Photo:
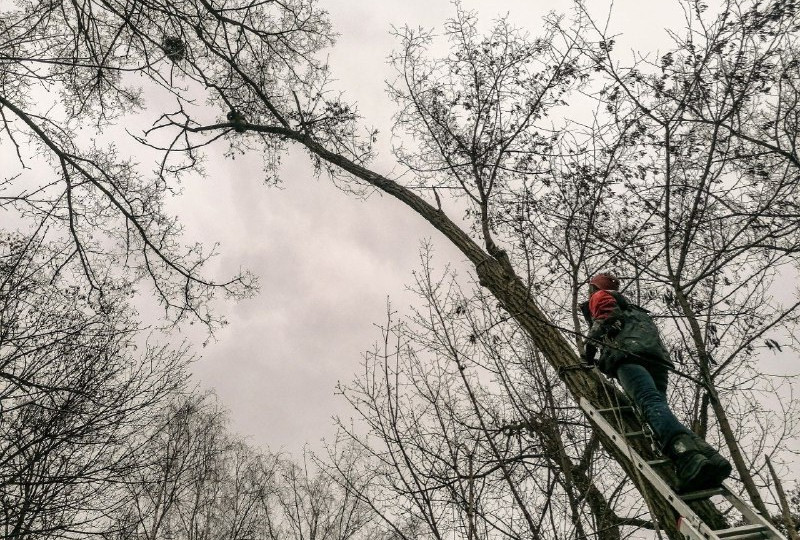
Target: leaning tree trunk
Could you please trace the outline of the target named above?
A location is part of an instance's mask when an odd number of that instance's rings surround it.
[[[281,127],[253,126],[253,130],[277,134],[301,143],[311,152],[334,166],[359,178],[403,202],[437,229],[461,251],[474,265],[481,285],[490,291],[528,334],[535,345],[554,369],[575,365],[580,361],[572,346],[557,329],[531,298],[528,288],[515,273],[503,251],[492,254],[486,252],[442,212],[408,189],[395,182],[327,149],[306,134]],[[654,518],[662,530],[672,538],[679,538],[674,509],[659,493],[643,482],[626,457],[600,429],[596,431],[605,450],[626,472],[649,505]],[[597,408],[613,406],[615,402],[625,401],[625,397],[615,388],[594,372],[573,371],[563,381],[576,401],[583,396]],[[721,528],[726,526],[723,516],[713,504],[706,500],[691,505],[701,518],[713,528]],[[652,451],[643,441],[631,441],[632,446],[646,459],[654,459]],[[626,431],[636,431],[632,418],[624,418],[625,426],[618,426]],[[607,402],[610,395],[612,403]]]

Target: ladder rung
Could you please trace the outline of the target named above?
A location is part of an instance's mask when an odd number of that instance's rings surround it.
[[[724,494],[728,491],[721,487],[717,487],[719,488],[715,488],[704,490],[688,493],[680,496],[681,499],[686,502],[709,498],[715,495],[719,495]]]
[[[597,411],[601,413],[615,411],[632,410],[635,408],[632,406],[621,406],[619,407],[615,407],[599,409]]]
[[[645,431],[636,431],[634,432],[628,432],[624,434],[624,437],[628,438],[629,436],[630,438],[643,436],[645,435]]]
[[[651,466],[658,466],[666,464],[671,463],[670,459],[663,458],[665,459],[659,459],[647,461],[647,464]]]
[[[763,525],[757,524],[755,525],[748,525],[712,531],[721,539],[732,540],[739,540],[765,538],[769,538],[769,533],[767,527]]]

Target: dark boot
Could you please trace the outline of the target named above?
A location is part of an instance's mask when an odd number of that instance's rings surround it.
[[[678,480],[677,491],[683,493],[701,490],[708,487],[709,476],[712,466],[709,460],[701,453],[690,434],[683,433],[676,436],[671,440],[666,449],[667,454],[673,462]]]
[[[709,462],[711,466],[711,477],[708,483],[715,487],[721,485],[722,481],[729,477],[732,471],[732,466],[730,462],[721,455],[701,437],[693,433],[692,438],[697,448],[700,452]]]

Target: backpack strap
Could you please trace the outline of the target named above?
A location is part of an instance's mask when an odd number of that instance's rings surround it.
[[[587,324],[587,325],[591,327],[593,322],[591,316],[589,308],[589,302],[585,301],[580,304],[579,308]]]
[[[638,310],[649,314],[650,311],[636,304],[631,303],[626,297],[617,291],[611,291],[607,291],[616,301],[621,311],[630,310]]]
[[[624,311],[625,310],[630,309],[631,305],[629,301],[620,293],[618,291],[608,290],[606,292],[610,294],[616,301],[619,308]]]

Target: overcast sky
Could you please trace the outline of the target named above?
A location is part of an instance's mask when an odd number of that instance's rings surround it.
[[[317,449],[321,438],[333,435],[332,414],[350,415],[343,400],[333,395],[337,380],[349,381],[358,370],[362,353],[379,337],[374,324],[384,321],[387,295],[402,313],[411,300],[405,288],[418,264],[420,241],[430,238],[437,251],[438,267],[452,261],[464,268],[461,255],[420,218],[394,200],[376,195],[364,202],[343,194],[324,179],[315,180],[305,154],[294,152],[285,160],[282,189],[266,188],[261,182],[259,156],[209,163],[209,177],[189,182],[176,207],[187,227],[187,239],[220,242],[219,274],[245,267],[259,275],[262,293],[252,301],[220,305],[231,323],[205,350],[193,369],[200,384],[215,390],[230,413],[233,430],[256,444],[298,453],[306,442]],[[385,94],[385,80],[392,76],[385,60],[397,43],[391,32],[392,25],[442,29],[443,22],[455,12],[449,0],[322,0],[340,36],[330,58],[339,89],[345,90],[347,99],[357,101],[366,124],[380,128],[382,147],[386,150],[394,107]],[[616,2],[611,27],[624,32],[623,46],[645,49],[663,48],[667,42],[663,28],[682,15],[673,2],[635,2]],[[511,21],[536,35],[541,17],[549,10],[566,11],[570,2],[464,0],[464,8],[478,10],[482,26],[488,26],[495,17],[509,12]],[[385,174],[394,168],[391,155],[385,150],[373,166]],[[604,14],[606,2],[591,2],[597,14]]]

